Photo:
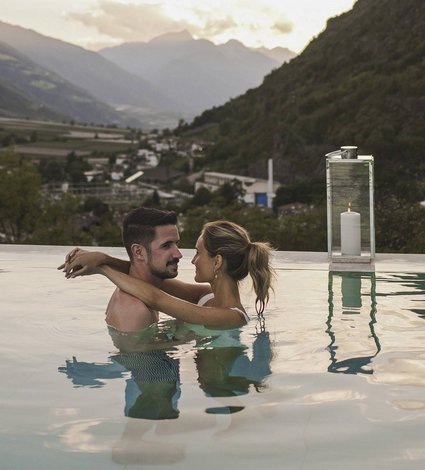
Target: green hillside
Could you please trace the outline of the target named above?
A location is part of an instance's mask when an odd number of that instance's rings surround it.
[[[19,92],[11,87],[10,84],[5,84],[0,81],[0,116],[5,117],[23,117],[44,120],[50,120],[61,121],[69,117],[53,111],[42,104],[29,99],[24,96]]]
[[[29,59],[9,46],[0,42],[0,86],[2,91],[0,97],[0,110],[2,116],[47,118],[56,120],[71,119],[82,122],[111,123],[120,122],[121,116],[112,108],[98,101],[89,94],[69,83],[54,73],[35,64]]]
[[[422,183],[424,179],[425,127],[425,2],[421,0],[359,0],[349,12],[328,21],[327,29],[311,42],[302,54],[267,76],[261,86],[222,106],[205,112],[182,130],[193,131],[197,128],[215,127],[217,141],[208,153],[208,163],[211,168],[265,176],[266,158],[275,158],[275,177],[282,182],[291,184],[324,178],[324,154],[343,145],[357,145],[361,153],[375,155],[377,185],[395,190],[396,183],[409,179],[409,188],[415,188],[413,197],[424,197]]]

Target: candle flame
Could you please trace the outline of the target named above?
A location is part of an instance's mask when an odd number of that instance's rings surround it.
[[[348,205],[348,212],[351,212],[351,200]]]

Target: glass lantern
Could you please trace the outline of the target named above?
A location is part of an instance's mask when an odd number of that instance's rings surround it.
[[[327,222],[328,254],[331,270],[374,271],[375,245],[373,176],[374,166],[373,156],[357,155],[357,147],[346,146],[337,151],[326,154],[327,210]]]

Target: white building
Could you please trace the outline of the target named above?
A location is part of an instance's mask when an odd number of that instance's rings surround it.
[[[269,181],[265,179],[256,178],[237,175],[214,172],[204,172],[204,180],[195,183],[195,191],[201,187],[205,187],[212,192],[217,190],[222,185],[226,183],[230,183],[234,180],[238,180],[242,183],[242,187],[245,193],[243,200],[247,204],[267,207],[271,207],[271,200],[274,196],[275,192],[279,186],[279,183],[273,181],[273,192],[270,193]]]
[[[140,167],[141,168],[145,166],[150,167],[155,167],[159,164],[159,159],[157,155],[153,151],[145,149],[139,149],[138,152],[138,156],[143,158],[146,162],[145,165],[139,165]]]

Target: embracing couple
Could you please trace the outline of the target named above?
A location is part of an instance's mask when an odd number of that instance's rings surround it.
[[[218,328],[233,328],[247,324],[249,317],[240,301],[239,282],[250,274],[256,297],[256,311],[261,316],[268,301],[273,274],[270,257],[271,249],[270,244],[251,241],[246,230],[238,225],[229,221],[216,221],[205,224],[196,243],[196,252],[192,262],[195,267],[195,283],[188,283],[175,279],[178,273],[178,263],[182,255],[178,247],[179,239],[176,213],[150,208],[141,207],[130,212],[125,218],[123,224],[123,243],[129,256],[129,261],[119,259],[100,252],[91,252],[75,248],[67,255],[64,263],[57,269],[63,269],[67,278],[95,274],[102,274],[112,281],[117,287],[109,302],[106,313],[106,323],[119,331],[135,331],[145,328],[158,321],[158,310],[182,321]]]

